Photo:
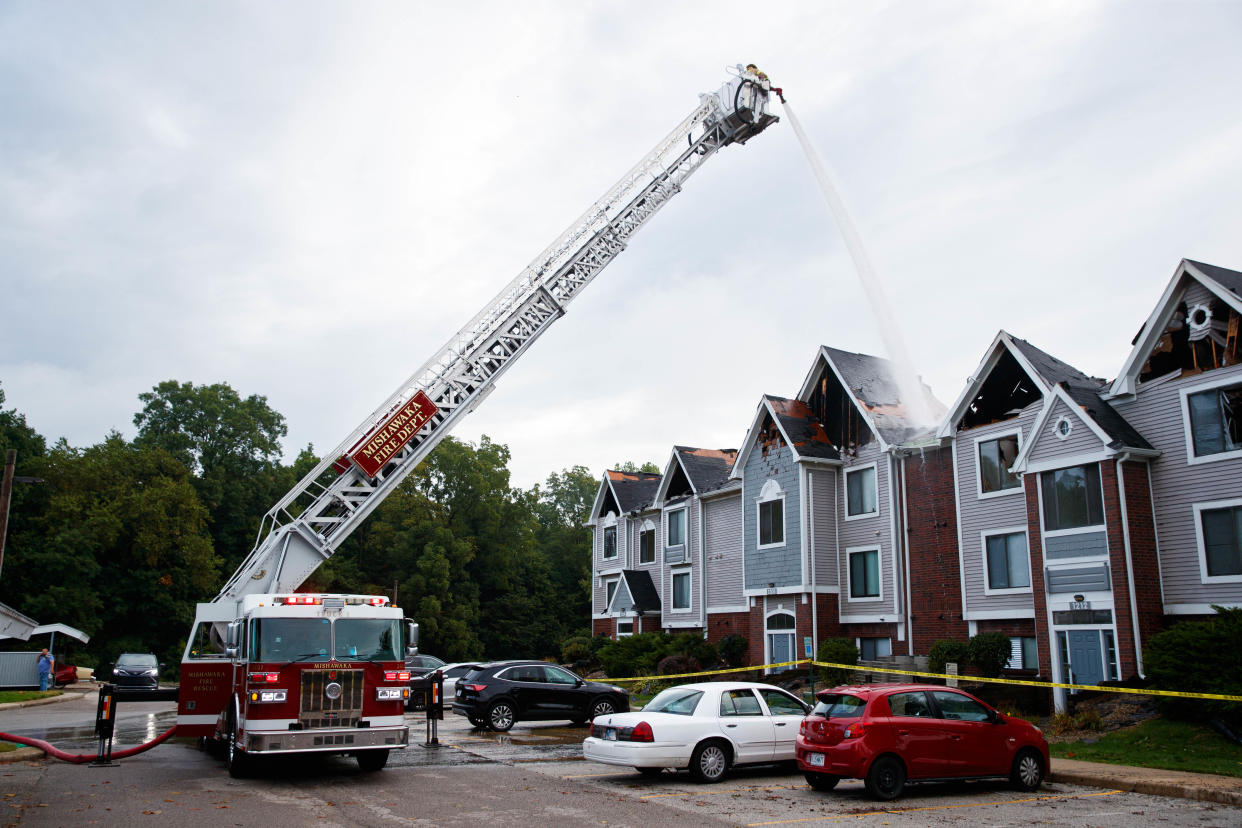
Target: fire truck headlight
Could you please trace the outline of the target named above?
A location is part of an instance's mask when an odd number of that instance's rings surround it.
[[[279,689],[281,690],[272,690],[252,691],[249,699],[253,702],[285,702],[287,698],[287,690]]]
[[[376,697],[377,701],[398,701],[404,699],[407,688],[393,687],[380,687],[376,689]]]

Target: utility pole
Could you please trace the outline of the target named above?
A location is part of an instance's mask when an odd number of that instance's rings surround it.
[[[16,450],[11,449],[7,451],[3,476],[3,481],[0,485],[0,573],[2,570],[10,501],[16,461]]]

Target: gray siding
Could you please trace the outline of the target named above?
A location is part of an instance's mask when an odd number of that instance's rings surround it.
[[[705,538],[704,563],[707,580],[707,606],[709,610],[715,607],[744,605],[746,601],[743,591],[743,568],[741,494],[707,501],[704,505]]]
[[[1107,535],[1105,531],[1051,536],[1044,538],[1043,546],[1045,560],[1051,560],[1098,555],[1106,556],[1108,552]]]
[[[1081,417],[1060,399],[1055,399],[1050,415],[1045,422],[1029,457],[1030,462],[1036,462],[1100,451],[1104,446],[1098,435],[1083,421]],[[1065,415],[1072,425],[1071,434],[1066,438],[1062,439],[1058,437],[1054,430],[1058,420]]]
[[[817,470],[808,473],[812,503],[812,544],[815,566],[815,586],[839,587],[839,564],[840,550],[836,541],[839,528],[841,491],[840,475],[834,470]]]
[[[1115,408],[1156,448],[1164,453],[1152,463],[1152,484],[1154,492],[1162,581],[1165,604],[1242,604],[1242,583],[1203,583],[1201,579],[1193,504],[1242,497],[1242,458],[1188,465],[1180,395],[1180,390],[1227,376],[1242,382],[1242,365],[1225,368],[1139,387],[1134,400],[1116,403]]]
[[[1046,569],[1047,593],[1052,594],[1059,594],[1101,591],[1108,591],[1110,587],[1109,565],[1104,563],[1079,567]]]
[[[896,585],[891,528],[891,478],[888,456],[882,453],[875,440],[859,452],[842,471],[839,496],[840,546],[838,565],[841,581],[839,603],[841,615],[895,615],[898,603],[895,593]],[[879,559],[882,601],[867,600],[851,601],[849,597],[849,575],[847,549],[854,547],[878,547],[880,551]],[[863,467],[875,462],[878,507],[875,515],[845,521],[846,504],[845,477],[851,469]]]
[[[661,597],[662,625],[697,623],[701,621],[702,597],[701,592],[699,544],[700,507],[697,498],[691,497],[682,502],[686,511],[686,533],[685,558],[682,563],[664,563],[658,580]],[[691,603],[689,612],[672,612],[672,577],[674,572],[689,572],[691,576]],[[662,549],[667,538],[667,521],[663,520],[657,542],[658,548]],[[657,558],[663,561],[666,557],[658,552]]]
[[[660,580],[658,575],[661,561],[660,544],[661,517],[659,512],[653,511],[640,514],[629,518],[628,547],[630,551],[628,568],[649,571],[652,576],[653,583],[659,588]],[[652,524],[655,535],[655,555],[653,561],[649,563],[640,563],[640,542],[639,538],[644,522],[649,520]]]
[[[634,602],[625,579],[623,578],[618,582],[617,591],[612,606],[613,610],[619,613],[628,613],[632,611]]]
[[[770,583],[778,587],[799,586],[802,582],[801,551],[801,524],[799,475],[797,465],[788,446],[770,451],[766,458],[758,448],[750,452],[743,474],[743,487],[741,499],[744,558],[744,581],[746,589],[766,589]],[[785,542],[783,546],[757,549],[757,500],[765,483],[774,478],[784,494]]]
[[[976,440],[991,439],[1018,429],[1020,446],[1025,446],[1038,413],[1043,404],[1041,400],[1028,405],[1016,418],[958,432],[956,439],[956,474],[961,533],[960,555],[966,593],[965,608],[967,612],[1020,610],[1033,611],[1033,596],[1027,592],[986,596],[981,532],[1026,525],[1026,502],[1021,486],[1000,496],[980,497],[976,457]],[[917,593],[919,585],[915,583],[911,587]]]

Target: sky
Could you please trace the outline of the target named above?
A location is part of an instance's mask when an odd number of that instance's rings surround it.
[[[1202,2],[585,2],[256,2],[0,3],[0,389],[42,435],[85,448],[115,430],[132,438],[139,395],[162,381],[229,384],[242,395],[259,394],[287,418],[286,459],[310,443],[322,454],[335,446],[549,243],[726,79],[726,66],[755,61],[784,93],[840,186],[921,377],[945,405],[954,402],[1001,328],[1094,375],[1111,379],[1183,256],[1242,271],[1242,4]],[[787,118],[746,145],[725,148],[699,170],[454,433],[475,442],[484,434],[511,447],[512,484],[527,487],[575,464],[598,473],[625,461],[666,463],[673,445],[738,448],[763,393],[794,397],[821,344],[883,356],[885,341]]]

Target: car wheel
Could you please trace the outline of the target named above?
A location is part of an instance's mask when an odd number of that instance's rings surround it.
[[[664,768],[660,767],[635,767],[635,770],[640,774],[646,777],[655,777],[661,775],[663,772]]]
[[[365,772],[373,772],[378,771],[385,767],[389,757],[389,749],[376,749],[372,750],[359,751],[355,757],[361,770]]]
[[[228,772],[231,777],[241,779],[247,778],[251,771],[251,758],[241,751],[237,742],[237,727],[235,717],[230,713],[227,726],[228,730],[226,760]]]
[[[883,801],[890,801],[896,799],[901,794],[904,787],[906,776],[905,769],[899,760],[892,756],[882,756],[874,761],[865,780],[865,787],[867,791],[873,798]]]
[[[1019,752],[1015,758],[1011,772],[1011,781],[1014,786],[1023,791],[1033,791],[1038,789],[1042,783],[1044,774],[1043,761],[1037,752],[1028,748]]]
[[[729,751],[725,743],[717,740],[711,740],[699,744],[693,751],[688,769],[691,775],[696,781],[704,783],[716,783],[723,779],[728,769],[730,758]]]
[[[511,729],[515,721],[514,709],[511,703],[507,701],[498,701],[491,705],[487,714],[487,723],[494,731],[505,732]]]
[[[590,718],[595,719],[604,716],[610,715],[616,712],[616,706],[613,700],[609,698],[603,697],[593,701],[590,708]]]
[[[814,772],[805,772],[804,776],[811,788],[817,791],[827,792],[835,788],[840,780],[839,776],[829,774]]]

